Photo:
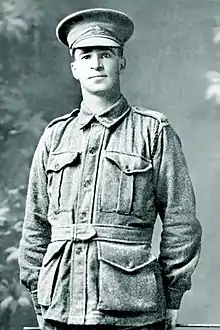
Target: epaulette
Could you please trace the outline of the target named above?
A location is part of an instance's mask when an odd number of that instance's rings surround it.
[[[67,120],[72,117],[76,117],[77,113],[78,115],[79,109],[77,108],[75,109],[70,113],[65,114],[65,115],[55,118],[51,121],[50,120],[49,124],[45,127],[48,128],[61,121],[63,121]]]
[[[157,111],[144,108],[140,107],[132,107],[133,110],[138,113],[144,116],[147,116],[153,118],[157,120],[161,123],[169,123],[168,120],[168,118],[162,113]]]

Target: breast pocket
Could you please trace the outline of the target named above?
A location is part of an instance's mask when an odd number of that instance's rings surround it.
[[[109,242],[98,242],[99,260],[99,300],[98,309],[105,311],[112,310],[110,311],[133,312],[153,312],[158,308],[159,300],[161,300],[163,296],[162,289],[162,280],[157,260],[144,245],[132,245]]]
[[[152,182],[152,163],[140,156],[124,154],[116,152],[106,151],[103,161],[103,167],[101,184],[100,205],[101,212],[116,212],[124,214],[129,214],[132,212],[142,215],[147,204],[147,200],[152,194],[153,187]]]
[[[49,214],[54,213],[58,213],[61,211],[69,211],[73,207],[74,195],[77,191],[79,170],[80,160],[80,153],[76,152],[64,152],[57,154],[51,154],[49,158],[46,170],[48,178],[48,186],[47,186],[50,203],[49,208]]]

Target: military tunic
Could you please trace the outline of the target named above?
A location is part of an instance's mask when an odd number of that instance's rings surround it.
[[[117,104],[95,116],[82,101],[80,112],[77,108],[70,114],[54,120],[46,128],[40,140],[34,156],[29,179],[23,235],[21,240],[19,261],[21,273],[21,281],[31,292],[37,313],[43,313],[44,318],[71,324],[110,324],[120,326],[140,326],[164,320],[166,308],[178,309],[184,292],[191,287],[191,275],[195,268],[199,257],[201,234],[201,226],[196,218],[194,193],[178,135],[173,129],[165,116],[157,112],[137,107],[131,107],[122,95]],[[155,220],[160,215],[163,229],[161,239],[159,259],[151,253],[151,243]]]

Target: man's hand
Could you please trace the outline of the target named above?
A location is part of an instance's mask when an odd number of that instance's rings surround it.
[[[170,309],[168,309],[166,313],[166,324],[165,329],[168,330],[175,330],[176,325],[178,316],[178,312],[179,312],[178,310]]]
[[[41,330],[43,327],[43,319],[42,315],[37,314],[36,317],[37,315],[37,319],[39,327]]]

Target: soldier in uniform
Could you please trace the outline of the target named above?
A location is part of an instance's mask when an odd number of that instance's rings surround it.
[[[123,50],[125,42],[131,37],[134,27],[133,21],[125,14],[114,10],[98,8],[80,11],[67,16],[58,24],[56,32],[59,40],[69,48],[72,60],[71,65],[72,74],[80,83],[83,100],[78,109],[49,123],[44,132],[36,149],[31,168],[27,196],[25,218],[19,256],[21,281],[31,293],[40,327],[44,329],[118,329],[125,328],[156,329],[174,329],[183,294],[191,288],[191,276],[198,262],[201,238],[201,227],[196,217],[194,192],[181,146],[179,137],[163,114],[148,109],[130,106],[120,90],[120,76],[126,66]],[[155,256],[150,249],[154,225],[158,214],[162,222],[162,230],[159,257]]]

